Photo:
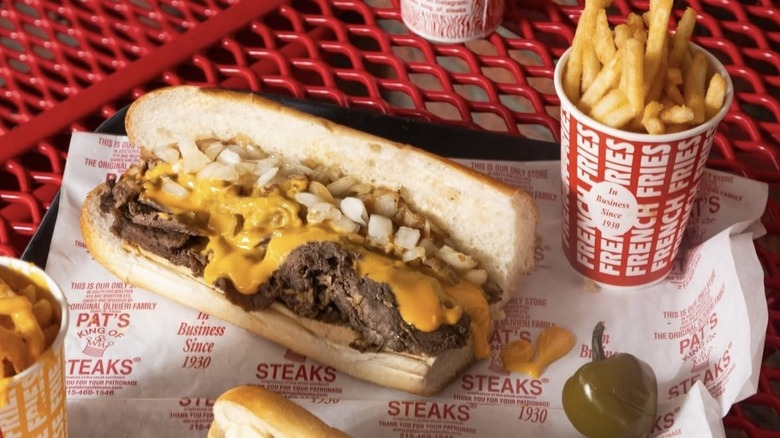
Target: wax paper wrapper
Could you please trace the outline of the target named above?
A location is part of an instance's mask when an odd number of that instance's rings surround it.
[[[591,331],[598,320],[606,322],[605,350],[632,353],[651,365],[658,379],[659,409],[652,436],[724,436],[721,420],[732,404],[756,392],[768,314],[761,267],[752,240],[764,233],[759,221],[767,200],[767,185],[721,172],[706,170],[683,248],[670,278],[651,288],[631,293],[597,289],[569,268],[560,248],[560,163],[460,160],[463,164],[528,191],[538,203],[540,219],[535,271],[524,278],[490,339],[493,358],[474,364],[437,396],[424,398],[358,381],[226,323],[117,280],[88,255],[79,228],[80,207],[88,191],[108,178],[117,177],[139,154],[124,137],[79,133],[73,135],[62,187],[59,211],[46,269],[62,287],[69,300],[72,320],[66,342],[66,366],[70,436],[107,436],[204,437],[211,422],[211,408],[216,397],[226,389],[241,384],[260,385],[282,393],[353,436],[389,437],[578,436],[562,410],[561,395],[564,382],[591,358]],[[507,343],[521,338],[533,342],[543,330],[555,324],[574,333],[577,345],[562,358],[550,364],[539,378],[504,371],[498,354]]]

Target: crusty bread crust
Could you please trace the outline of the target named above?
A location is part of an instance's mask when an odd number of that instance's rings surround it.
[[[103,184],[89,192],[81,211],[81,230],[91,256],[122,281],[154,292],[175,302],[224,320],[356,378],[419,395],[432,395],[437,393],[475,360],[471,344],[459,349],[453,349],[434,357],[416,356],[385,351],[362,353],[350,347],[349,343],[358,336],[351,329],[327,324],[294,315],[282,305],[276,304],[267,310],[248,312],[229,302],[221,293],[189,274],[186,270],[170,265],[167,261],[147,253],[141,254],[138,248],[124,243],[110,231],[112,216],[99,210],[99,199],[108,186]]]
[[[247,429],[264,433],[257,436],[271,436],[277,438],[348,438],[347,434],[328,425],[307,410],[277,393],[260,387],[247,385],[235,387],[226,391],[216,399],[213,407],[214,419],[208,433],[208,438],[222,438],[226,436],[225,432],[232,429],[237,431]]]
[[[266,152],[295,161],[314,160],[359,181],[399,191],[414,210],[423,214],[449,236],[455,248],[473,257],[504,292],[501,301],[490,306],[493,318],[500,316],[500,310],[517,289],[518,280],[533,268],[538,212],[529,195],[438,156],[326,121],[247,93],[179,86],[157,90],[146,95],[131,106],[126,117],[126,127],[131,143],[148,155],[153,149],[177,144],[181,138],[237,140],[257,145]],[[357,378],[420,395],[431,395],[438,392],[474,361],[472,345],[447,351],[435,357],[414,356],[387,351],[362,353],[348,347],[357,335],[351,329],[325,324],[295,315],[279,303],[264,311],[247,312],[232,304],[216,289],[163,259],[126,244],[110,232],[112,217],[99,210],[99,196],[107,187],[102,184],[89,194],[82,209],[81,226],[87,247],[94,258],[123,281],[147,289],[179,303],[222,319]]]

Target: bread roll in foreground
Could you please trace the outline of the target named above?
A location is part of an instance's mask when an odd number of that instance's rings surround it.
[[[109,179],[90,192],[82,208],[81,222],[85,243],[94,258],[120,279],[234,324],[356,378],[422,395],[437,393],[475,360],[490,357],[489,339],[494,319],[517,289],[521,277],[533,268],[538,210],[528,194],[430,153],[341,126],[246,93],[181,86],[151,92],[134,103],[125,116],[130,143],[141,148],[142,159],[117,180]]]
[[[260,387],[247,385],[231,388],[217,398],[213,407],[214,418],[208,433],[208,438],[259,438],[263,437],[284,438],[348,438],[346,433],[331,427],[307,410],[277,393]]]

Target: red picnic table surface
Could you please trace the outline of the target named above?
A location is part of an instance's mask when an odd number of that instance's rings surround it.
[[[556,60],[571,43],[583,0],[508,0],[502,27],[486,38],[459,44],[434,44],[409,32],[402,22],[398,0],[195,0],[133,0],[118,2],[110,0],[5,1],[0,8],[0,254],[20,256],[60,188],[71,131],[94,131],[99,124],[136,98],[160,86],[186,83],[265,92],[484,130],[498,131],[555,143],[559,138],[559,102],[551,83]],[[780,437],[780,271],[780,204],[777,191],[780,180],[780,10],[775,0],[684,0],[676,2],[674,18],[688,5],[699,11],[693,41],[713,52],[727,68],[736,89],[735,100],[718,133],[708,166],[769,183],[770,196],[763,220],[768,234],[755,242],[764,270],[769,319],[759,393],[733,407],[724,422],[729,437]],[[631,11],[647,11],[648,0],[615,0],[607,12],[615,25]]]

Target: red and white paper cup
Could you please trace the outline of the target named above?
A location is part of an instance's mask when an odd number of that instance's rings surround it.
[[[585,115],[568,98],[563,91],[562,76],[570,51],[562,56],[555,69],[554,84],[561,103],[562,244],[564,253],[574,270],[603,287],[614,289],[637,289],[651,286],[663,280],[670,272],[680,244],[718,125],[728,111],[733,98],[733,85],[723,65],[705,50],[710,67],[721,74],[727,82],[727,91],[723,106],[713,118],[694,128],[677,133],[653,135],[623,131],[602,124]],[[704,50],[693,44],[694,50]]]
[[[68,307],[64,294],[52,278],[39,268],[32,264],[15,258],[0,257],[0,278],[15,290],[14,284],[34,284],[39,292],[38,299],[46,299],[51,304],[54,320],[59,322],[58,332],[52,343],[33,364],[15,376],[0,379],[0,437],[67,437],[66,390],[64,355],[64,340],[68,325]]]
[[[433,42],[448,43],[459,43],[483,37],[493,32],[501,23],[503,17],[505,0],[401,0],[400,7],[403,21],[411,31]]]

